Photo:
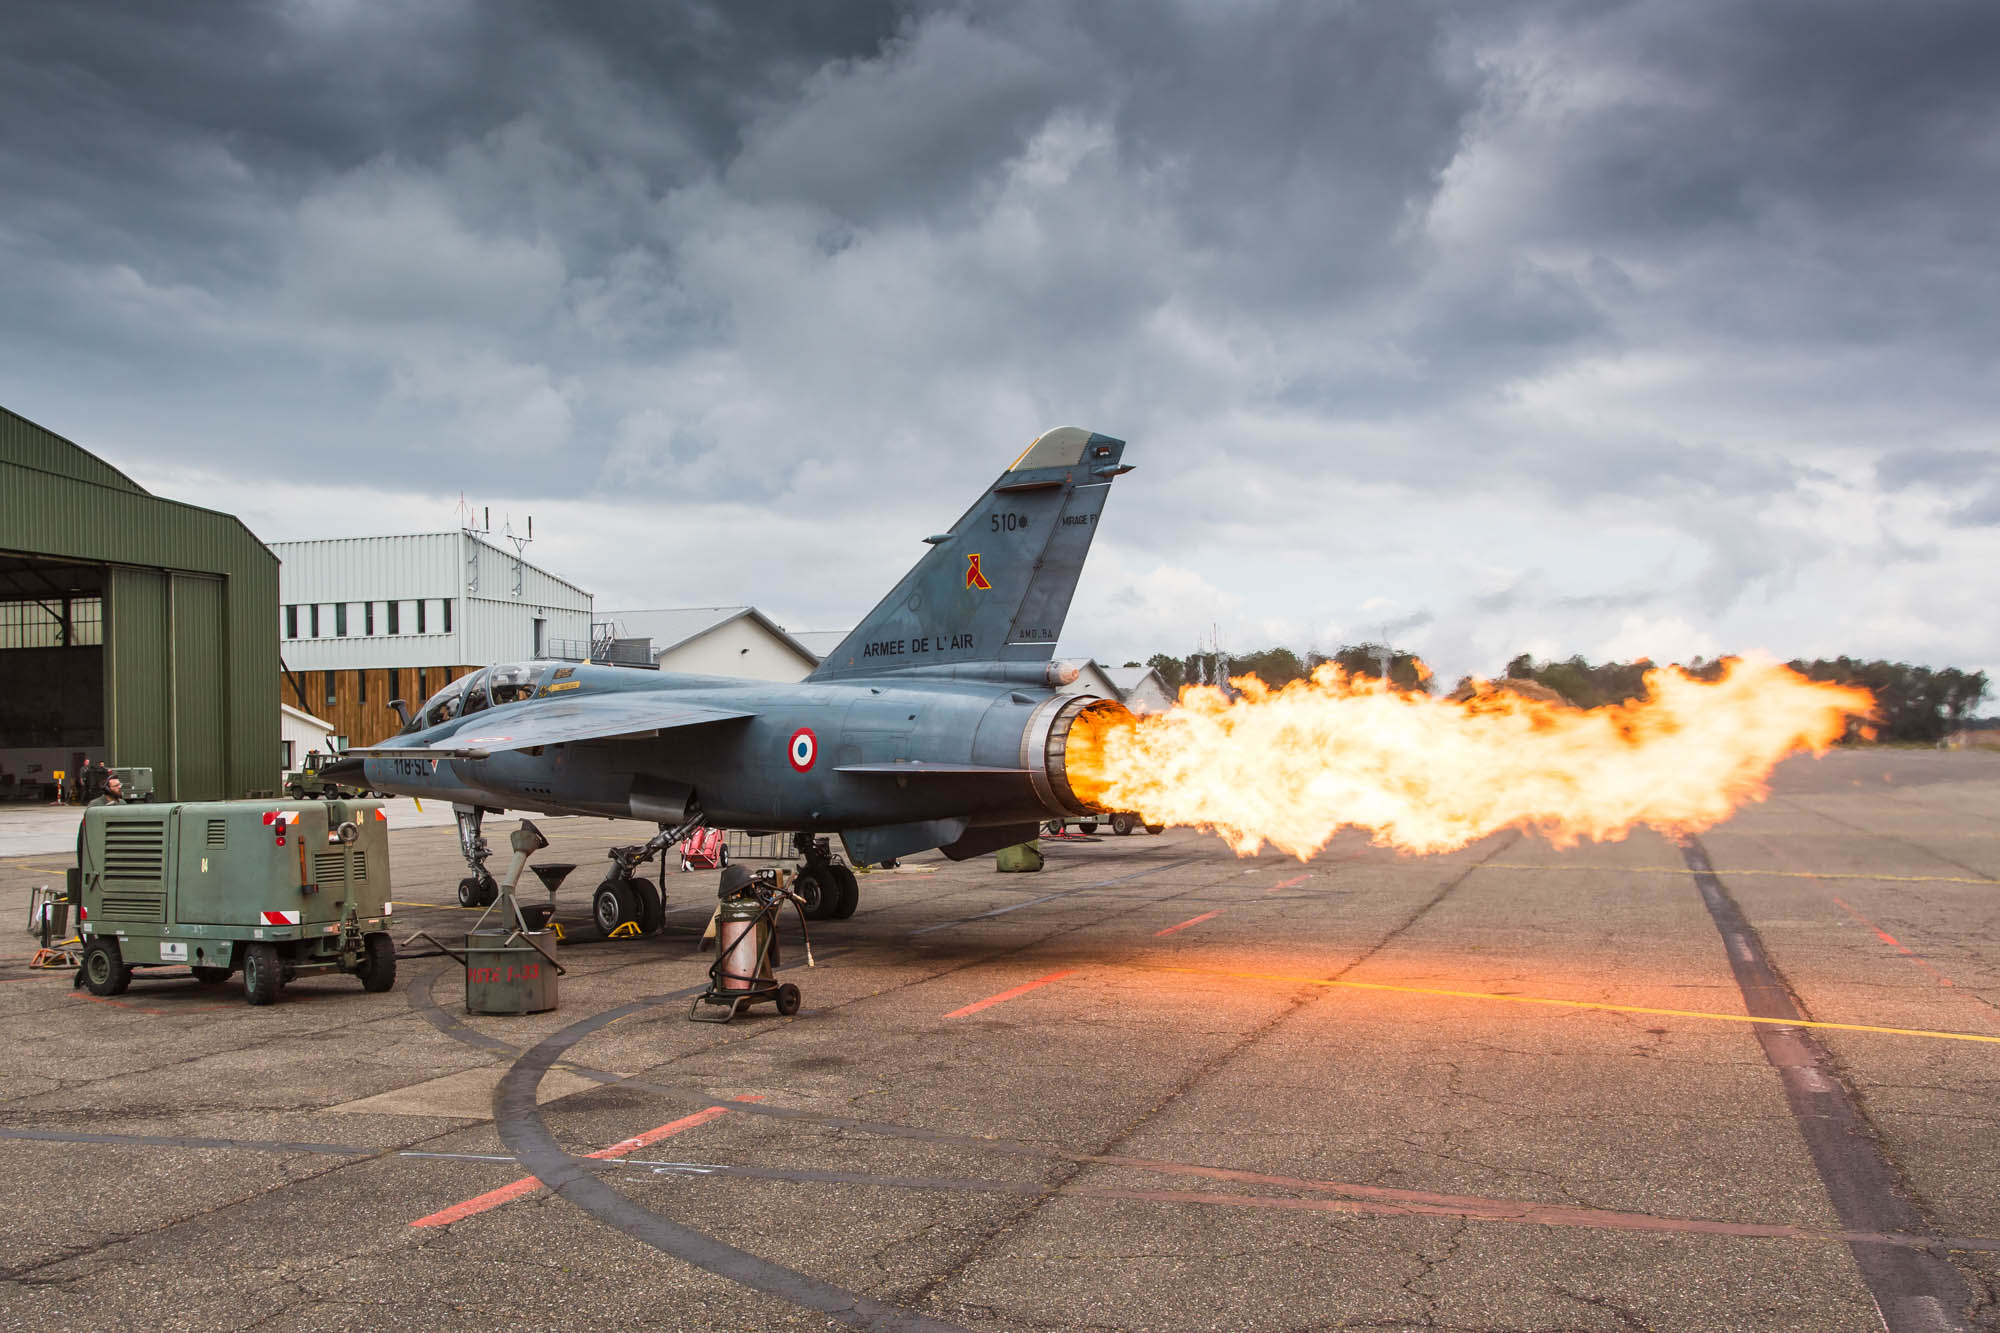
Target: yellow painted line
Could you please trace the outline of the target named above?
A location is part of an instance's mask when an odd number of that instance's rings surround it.
[[[2000,879],[1992,878],[1922,875],[1915,876],[1881,875],[1850,872],[1816,872],[1757,869],[1725,869],[1718,866],[1713,873],[1722,878],[1753,876],[1827,880],[1849,880],[1903,883],[1949,883],[1987,885],[2000,885]],[[1591,865],[1505,863],[1487,862],[1476,867],[1482,869],[1548,871],[1575,873],[1690,875],[1688,867]]]
[[[1140,966],[1138,970],[1184,973],[1193,975],[1451,998],[1495,1001],[1566,1008],[1752,1024],[1862,1032],[2000,1045],[2000,1036],[1882,1026],[1684,1010],[1528,996],[1327,979],[1290,975],[1216,971],[1206,969]]]

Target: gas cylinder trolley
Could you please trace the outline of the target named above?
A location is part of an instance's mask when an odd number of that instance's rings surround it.
[[[689,1016],[692,1021],[728,1023],[750,1004],[771,1001],[782,1016],[796,1014],[802,996],[796,984],[776,982],[773,970],[779,960],[777,921],[784,903],[789,902],[798,914],[802,931],[806,930],[803,902],[783,885],[781,872],[769,869],[753,874],[738,864],[723,869],[718,890],[719,902],[715,919],[717,957],[709,968],[709,988],[694,1000]],[[809,934],[805,940],[807,966],[813,966]]]

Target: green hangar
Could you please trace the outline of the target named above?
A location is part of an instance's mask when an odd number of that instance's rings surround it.
[[[0,407],[0,799],[48,800],[58,771],[74,774],[85,759],[120,767],[152,767],[157,799],[219,799],[276,789],[279,761],[278,559],[234,516],[154,496],[117,470],[68,440]]]

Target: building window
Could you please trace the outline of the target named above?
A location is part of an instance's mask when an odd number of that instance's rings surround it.
[[[426,625],[426,619],[427,599],[419,599],[415,601],[417,617],[417,623],[416,632],[420,634],[427,632]]]
[[[388,698],[393,701],[404,698],[400,692],[400,672],[396,669],[390,669],[387,674],[387,682]]]
[[[449,634],[452,630],[452,617],[453,599],[443,599],[442,604],[442,631]]]
[[[418,685],[417,700],[419,704],[427,700],[429,696],[427,681],[427,670],[419,668],[417,680]]]
[[[348,632],[347,604],[343,602],[334,605],[334,621],[335,635],[339,637],[345,637]]]
[[[337,702],[337,692],[336,673],[330,669],[323,673],[324,677],[324,684],[325,706],[331,709]]]
[[[297,604],[285,606],[285,630],[287,639],[296,639],[298,636],[299,620]]]
[[[386,631],[389,635],[396,635],[400,633],[399,623],[400,619],[400,601],[392,600],[386,603],[387,624]]]
[[[365,634],[371,636],[375,635],[375,604],[372,600],[364,604]]]
[[[310,637],[315,638],[320,637],[320,604],[311,604],[309,612],[309,619]]]
[[[357,685],[357,703],[364,705],[368,703],[367,673],[364,668],[356,671]]]
[[[290,772],[294,767],[294,742],[290,740],[281,740],[281,772]]]

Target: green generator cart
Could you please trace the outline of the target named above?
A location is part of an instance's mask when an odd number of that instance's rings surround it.
[[[240,970],[250,1005],[273,1004],[283,984],[305,973],[331,971],[354,974],[369,992],[387,991],[395,982],[395,946],[387,930],[391,914],[387,824],[379,801],[250,801],[91,806],[85,813],[70,891],[84,945],[77,983],[100,997],[122,993],[138,968],[185,967],[201,982],[215,985]]]

